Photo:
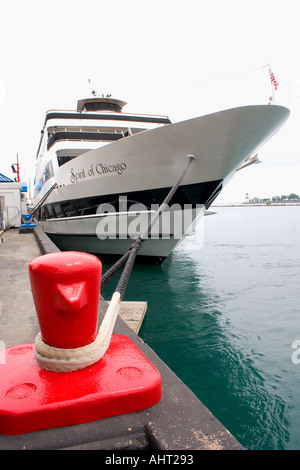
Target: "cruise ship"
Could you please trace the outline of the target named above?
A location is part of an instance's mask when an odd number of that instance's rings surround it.
[[[78,100],[76,110],[50,110],[46,114],[36,157],[36,171],[34,183],[34,206],[32,210],[35,219],[42,229],[60,249],[82,251],[104,256],[121,256],[128,250],[136,238],[150,226],[138,255],[142,259],[160,264],[165,260],[184,236],[192,230],[236,171],[256,161],[255,154],[282,126],[289,117],[289,109],[275,105],[259,105],[238,107],[178,122],[172,123],[168,116],[128,113],[123,110],[127,102],[109,96],[94,93],[91,97]],[[181,181],[167,206],[158,219],[151,225],[157,211],[177,181]],[[193,159],[187,167],[188,158]]]

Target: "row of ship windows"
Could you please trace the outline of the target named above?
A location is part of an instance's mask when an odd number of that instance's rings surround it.
[[[117,198],[109,201],[103,200],[103,197],[99,196],[98,197],[88,198],[84,199],[47,204],[41,208],[40,217],[43,219],[47,219],[78,216],[91,215],[101,212],[104,213],[109,211],[111,207],[115,207],[115,211],[121,210],[124,211],[128,211],[133,204],[136,209],[136,205],[140,203],[137,200],[125,199],[121,209],[120,208],[120,202]]]
[[[98,133],[113,134],[117,133],[118,134],[120,133],[124,135],[130,131],[130,128],[126,127],[120,128],[117,129],[112,127],[110,128],[104,127],[106,128],[93,127],[89,128],[85,127],[86,128],[78,127],[52,127],[48,129],[48,140],[56,133],[65,133],[74,132],[78,133],[79,132],[83,134],[88,134],[92,133],[96,134]],[[143,129],[138,129],[141,130]]]
[[[102,132],[94,131],[90,132],[74,131],[75,130],[70,131],[66,130],[67,131],[58,130],[52,133],[49,137],[47,144],[48,151],[57,141],[65,140],[80,141],[105,141],[109,142],[121,139],[128,136],[134,134],[132,133],[140,132],[145,129],[134,130],[128,129],[129,130],[118,132]]]
[[[129,128],[117,131],[113,130],[107,132],[97,129],[91,130],[91,129],[87,132],[81,129],[75,130],[71,130],[59,128],[54,130],[49,133],[47,143],[44,139],[41,147],[38,152],[37,158],[42,157],[47,149],[48,151],[57,141],[76,141],[99,142],[110,142],[118,140],[143,131],[146,129],[133,129]]]
[[[41,211],[41,218],[43,219],[68,217],[82,215],[86,215],[95,214],[98,206],[98,204],[94,205],[89,205],[82,203],[74,204],[76,203],[65,202],[67,203],[59,203],[49,204],[43,207]]]

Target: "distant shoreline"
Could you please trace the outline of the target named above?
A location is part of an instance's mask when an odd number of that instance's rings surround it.
[[[210,207],[264,207],[266,206],[270,207],[277,206],[300,206],[300,201],[299,203],[295,202],[290,203],[286,202],[282,203],[278,202],[271,202],[267,203],[226,203],[214,204]]]

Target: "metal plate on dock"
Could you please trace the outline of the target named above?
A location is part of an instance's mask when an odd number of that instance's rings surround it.
[[[161,398],[161,375],[130,339],[122,335],[113,335],[107,352],[101,360],[89,367],[73,372],[52,372],[42,369],[37,365],[34,354],[34,344],[28,344],[10,347],[6,351],[6,363],[0,366],[5,369],[5,374],[1,373],[0,394],[0,434],[9,435],[17,435],[47,429],[70,425],[86,423],[109,417],[140,411],[155,405]]]

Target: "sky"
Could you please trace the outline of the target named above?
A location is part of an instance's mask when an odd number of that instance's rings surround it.
[[[260,150],[259,155],[261,162],[237,173],[218,198],[217,202],[243,202],[247,192],[250,198],[296,193],[300,195],[300,147],[298,137],[300,118],[300,37],[298,0],[254,0],[250,1],[238,0],[126,0],[53,0],[49,2],[42,0],[0,0],[0,122],[1,136],[0,172],[12,178],[11,166],[19,155],[21,181],[33,182],[35,158],[46,111],[52,109],[76,109],[77,100],[91,96],[89,80],[99,93],[109,94],[128,103],[123,111],[167,115],[175,122],[238,106],[268,103],[272,90],[269,74],[269,63],[278,83],[278,89],[275,93],[275,103],[291,109],[291,116],[281,131]]]

